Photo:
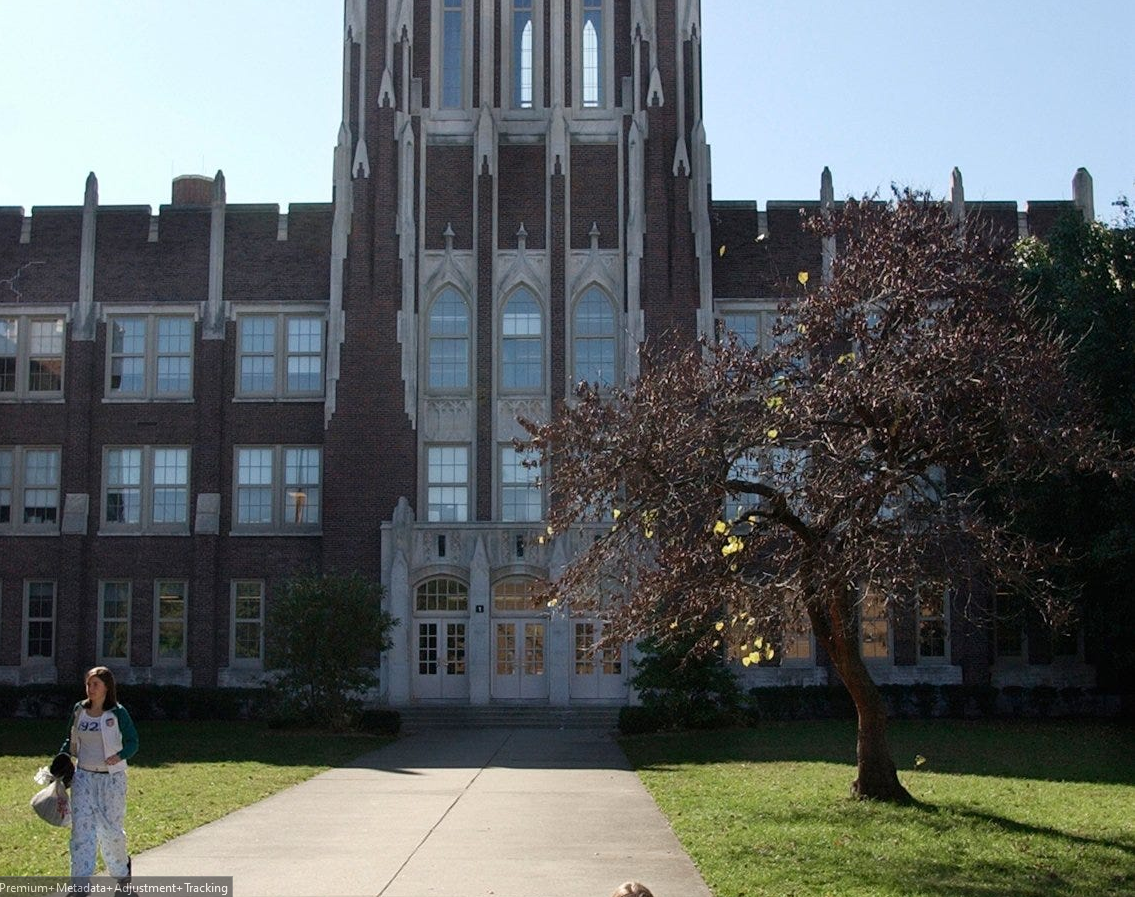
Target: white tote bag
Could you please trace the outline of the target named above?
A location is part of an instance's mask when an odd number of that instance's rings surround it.
[[[34,795],[30,803],[33,810],[46,822],[55,826],[69,826],[71,822],[71,809],[69,795],[61,779],[55,779]]]

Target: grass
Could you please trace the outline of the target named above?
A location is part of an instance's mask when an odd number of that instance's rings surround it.
[[[890,724],[891,743],[901,779],[918,803],[904,807],[855,802],[847,797],[854,774],[854,723],[840,721],[763,724],[755,729],[625,738],[622,745],[717,897],[827,897],[1051,897],[1128,897],[1135,892],[1135,730],[1131,726],[1078,723],[899,721]],[[926,758],[920,770],[914,767],[918,755]]]
[[[130,762],[126,825],[129,849],[134,853],[150,848],[337,765],[341,765],[390,741],[385,738],[271,730],[260,724],[231,722],[140,722],[141,751]],[[64,724],[57,721],[0,719],[0,875],[66,875],[69,867],[69,829],[49,827],[29,807],[30,798],[39,787],[31,780],[37,769],[49,762],[64,738]]]

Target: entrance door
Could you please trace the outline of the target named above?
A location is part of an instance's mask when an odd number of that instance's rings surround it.
[[[547,700],[548,688],[545,664],[546,624],[544,620],[496,620],[494,627],[492,695],[495,700]]]
[[[601,632],[601,624],[594,621],[575,621],[573,629],[574,654],[570,691],[571,699],[605,701],[623,701],[627,696],[624,656],[625,649],[621,647],[607,647],[595,649]]]
[[[468,698],[469,690],[466,663],[466,623],[443,620],[418,620],[417,625],[417,652],[413,682],[413,697],[420,699],[430,700]]]

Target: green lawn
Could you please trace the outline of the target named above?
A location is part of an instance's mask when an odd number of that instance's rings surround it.
[[[806,895],[937,897],[1120,897],[1135,894],[1135,727],[1081,723],[902,721],[891,723],[891,741],[901,779],[919,803],[902,807],[853,802],[847,797],[854,774],[854,723],[841,721],[766,723],[754,729],[626,738],[622,745],[717,897],[744,897]],[[921,754],[926,762],[916,771],[915,758]]]
[[[232,722],[145,722],[138,723],[142,749],[130,763],[127,818],[128,848],[133,852],[144,850],[381,746],[389,740],[370,736],[342,736],[270,730],[260,724]],[[50,827],[38,819],[28,805],[38,787],[31,779],[39,767],[48,763],[65,737],[65,723],[57,721],[0,719],[0,875],[67,875],[68,867],[68,829]]]

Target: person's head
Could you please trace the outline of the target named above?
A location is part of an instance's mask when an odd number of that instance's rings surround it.
[[[628,881],[617,888],[610,897],[653,897],[651,891],[644,885],[636,881]]]
[[[83,703],[87,706],[100,703],[104,709],[111,709],[117,706],[116,682],[112,671],[104,666],[97,666],[90,669],[85,675],[85,685],[87,700]]]

